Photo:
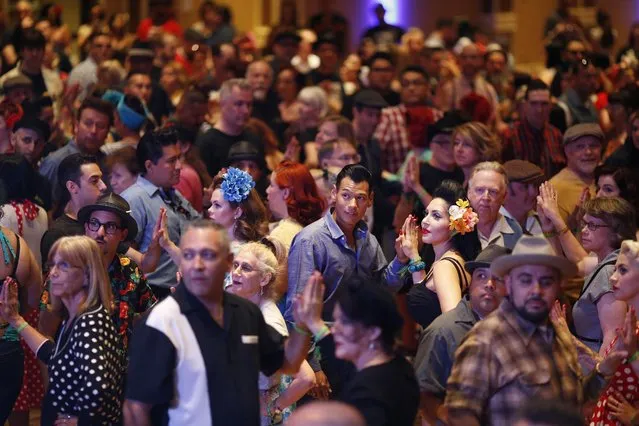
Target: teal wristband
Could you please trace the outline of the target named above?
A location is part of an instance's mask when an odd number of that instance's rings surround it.
[[[311,336],[311,333],[307,330],[301,328],[297,326],[298,325],[294,323],[293,326],[294,328],[297,332],[306,336]]]
[[[317,342],[321,340],[327,336],[329,333],[330,335],[330,330],[328,326],[324,325],[314,336],[314,340]]]
[[[29,325],[25,320],[21,325],[16,328],[16,332],[19,334]]]
[[[638,350],[629,358],[628,359],[627,363],[631,363],[639,359],[639,350]]]
[[[408,267],[408,272],[413,273],[424,270],[426,269],[426,265],[425,262],[424,262],[420,260],[420,261],[413,263],[412,260]]]

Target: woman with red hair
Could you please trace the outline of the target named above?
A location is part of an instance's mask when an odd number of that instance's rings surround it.
[[[266,191],[269,209],[274,217],[280,220],[270,233],[271,237],[283,243],[289,249],[295,235],[304,227],[319,219],[325,210],[325,202],[320,195],[314,179],[307,168],[303,164],[287,161],[283,161],[271,175],[270,184]]]

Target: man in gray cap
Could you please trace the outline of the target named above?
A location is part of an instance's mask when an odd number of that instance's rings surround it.
[[[585,200],[596,194],[596,185],[594,171],[601,159],[604,136],[602,129],[595,123],[584,123],[572,126],[565,132],[563,140],[563,147],[566,157],[566,166],[556,175],[550,179],[550,183],[555,187],[558,196],[557,200],[561,215],[571,229],[575,228],[577,224],[570,217],[577,207]]]
[[[453,365],[455,351],[464,337],[478,321],[486,317],[498,307],[505,294],[505,288],[503,282],[492,275],[490,271],[491,264],[496,258],[510,253],[509,249],[495,245],[490,245],[480,253],[474,261],[466,262],[465,268],[472,277],[468,295],[464,297],[454,309],[441,315],[422,333],[414,365],[421,392],[421,406],[422,414],[430,424],[436,424],[438,418],[445,423],[446,419],[440,408],[443,404],[446,393],[446,384]]]
[[[539,194],[539,186],[545,181],[544,172],[541,168],[530,162],[522,160],[510,160],[503,164],[504,169],[508,178],[508,183],[506,195],[504,202],[500,210],[501,214],[512,219],[512,223],[518,224],[521,228],[524,234],[533,235],[542,235],[543,233],[539,219],[536,213],[536,199]]]
[[[597,392],[603,383],[594,373],[586,378],[580,367],[574,345],[567,334],[556,332],[549,320],[551,307],[559,295],[562,281],[572,277],[577,273],[576,265],[564,257],[557,256],[549,242],[543,237],[523,236],[516,245],[512,254],[498,257],[491,264],[491,273],[504,280],[508,295],[494,313],[479,323],[467,334],[455,354],[455,361],[447,385],[445,404],[450,426],[495,425],[514,425],[518,409],[532,397],[551,399],[581,407],[589,391]],[[626,354],[614,350],[598,364],[595,370],[600,374],[611,375]]]

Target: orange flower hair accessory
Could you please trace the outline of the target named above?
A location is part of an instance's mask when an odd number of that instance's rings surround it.
[[[478,216],[471,208],[468,201],[466,200],[459,199],[455,205],[451,205],[448,212],[449,214],[449,229],[463,235],[473,231],[475,226],[478,222]]]

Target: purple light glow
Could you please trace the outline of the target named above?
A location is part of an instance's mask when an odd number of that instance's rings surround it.
[[[404,13],[402,2],[406,2],[406,0],[368,0],[368,9],[369,17],[368,21],[371,26],[377,25],[378,23],[376,18],[372,12],[372,10],[377,4],[381,3],[384,7],[386,11],[385,19],[387,23],[401,26],[403,22],[404,18]]]

